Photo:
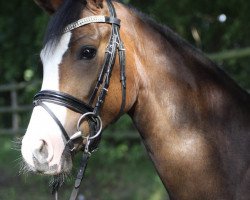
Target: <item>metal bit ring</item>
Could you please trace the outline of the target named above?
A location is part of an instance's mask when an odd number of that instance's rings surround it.
[[[101,116],[97,116],[92,112],[88,112],[84,114],[79,118],[77,125],[77,131],[80,131],[81,133],[80,127],[82,120],[88,116],[90,116],[96,120],[97,125],[99,128],[99,129],[94,136],[86,136],[82,135],[83,138],[86,139],[91,140],[99,136],[102,130],[102,121],[100,117]]]

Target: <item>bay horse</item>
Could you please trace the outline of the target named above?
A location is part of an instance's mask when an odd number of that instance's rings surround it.
[[[53,16],[49,24],[45,38],[45,44],[40,56],[43,64],[43,81],[41,91],[35,97],[35,104],[27,131],[22,141],[22,155],[30,171],[51,175],[58,175],[71,172],[73,155],[70,150],[78,151],[83,148],[85,152],[89,152],[91,137],[99,138],[101,130],[119,118],[121,114],[128,113],[132,119],[163,183],[168,192],[171,199],[176,200],[250,200],[250,95],[242,89],[224,72],[198,50],[193,47],[168,28],[158,24],[143,14],[116,1],[102,0],[35,0],[38,5]],[[116,57],[116,48],[120,56]],[[94,128],[94,136],[90,135]]]

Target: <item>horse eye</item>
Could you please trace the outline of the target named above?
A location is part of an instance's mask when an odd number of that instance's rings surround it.
[[[79,57],[80,60],[88,60],[92,59],[96,56],[96,52],[97,50],[93,47],[85,47],[81,49]]]

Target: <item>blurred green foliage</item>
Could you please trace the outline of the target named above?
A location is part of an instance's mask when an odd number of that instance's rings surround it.
[[[15,0],[10,2],[2,1],[0,3],[0,61],[0,74],[2,75],[0,80],[0,84],[11,82],[13,81],[17,82],[26,80],[24,76],[25,72],[30,69],[35,72],[42,70],[37,68],[37,66],[39,51],[43,38],[44,29],[45,29],[48,18],[32,1],[21,1]],[[41,77],[41,73],[35,73],[36,77]]]
[[[167,196],[166,192],[160,181],[152,164],[149,160],[139,141],[133,144],[127,142],[123,143],[111,144],[108,140],[104,138],[99,151],[95,152],[89,162],[85,177],[80,189],[80,194],[84,194],[87,200],[140,200],[144,199],[149,200],[166,200]],[[14,148],[18,150],[13,150],[12,137],[10,136],[2,136],[0,142],[0,169],[1,173],[0,184],[0,200],[25,200],[34,199],[38,200],[53,199],[53,197],[50,192],[49,184],[51,177],[42,176],[31,174],[22,174],[18,175],[20,160],[21,162],[19,147]],[[60,190],[59,195],[60,199],[68,199],[70,195],[74,182],[74,178],[78,167],[81,155],[79,154],[75,161],[72,174],[66,181],[64,185]]]

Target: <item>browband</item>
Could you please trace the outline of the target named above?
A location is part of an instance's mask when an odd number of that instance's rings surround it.
[[[113,17],[111,17],[99,15],[97,16],[91,16],[84,18],[80,19],[77,21],[70,24],[64,29],[64,33],[68,32],[76,28],[86,25],[87,24],[100,22],[98,23],[106,23],[115,24],[119,26],[120,26],[120,19]]]

